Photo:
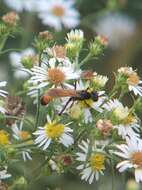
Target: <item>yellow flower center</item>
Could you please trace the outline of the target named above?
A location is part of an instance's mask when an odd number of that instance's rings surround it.
[[[59,124],[54,121],[45,125],[45,130],[48,137],[54,139],[59,138],[64,132],[65,126],[63,124]]]
[[[142,152],[138,151],[138,152],[133,153],[131,159],[132,163],[138,165],[141,169],[142,167]]]
[[[81,107],[86,108],[90,108],[94,102],[93,101],[92,99],[87,99],[89,100],[84,100],[79,102]]]
[[[130,115],[128,115],[128,117],[123,120],[123,124],[127,125],[132,123],[136,122],[136,118],[134,116]]]
[[[65,78],[65,76],[64,72],[57,68],[53,68],[55,69],[48,69],[48,77],[50,82],[56,85],[58,85],[64,82]]]
[[[9,144],[9,134],[3,130],[0,130],[0,143],[1,145],[5,145]]]
[[[53,7],[52,10],[52,14],[58,17],[63,17],[65,14],[65,9],[61,6],[57,5]]]
[[[130,85],[134,85],[134,86],[139,84],[140,79],[138,75],[136,75],[138,74],[134,72],[134,73],[129,76],[128,81],[129,86]]]
[[[90,160],[89,158],[90,165],[93,170],[98,170],[99,171],[105,169],[105,165],[104,164],[105,160],[105,156],[104,155],[100,153],[96,153],[96,154],[91,155]]]
[[[114,110],[113,112],[116,117],[120,120],[122,120],[128,117],[129,111],[127,107],[119,106],[115,109]]]
[[[29,132],[25,131],[21,131],[20,134],[21,139],[24,140],[28,139],[30,136]]]

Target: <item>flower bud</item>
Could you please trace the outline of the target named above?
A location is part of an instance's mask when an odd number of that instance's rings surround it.
[[[20,19],[18,14],[15,12],[10,12],[6,14],[2,17],[2,21],[6,24],[11,25],[9,26],[15,27]]]
[[[25,68],[30,69],[34,66],[32,65],[38,65],[39,59],[40,58],[36,55],[28,55],[30,56],[26,56],[22,57],[21,62]]]
[[[103,120],[101,119],[97,121],[96,126],[101,132],[104,136],[108,136],[110,134],[110,130],[111,131],[113,126],[110,120]]]
[[[108,41],[106,37],[99,35],[96,37],[95,37],[94,41],[90,43],[90,53],[95,56],[98,56],[103,53],[103,51],[107,45],[108,43]]]
[[[69,113],[70,117],[74,119],[79,119],[82,113],[80,106],[77,104],[75,104],[70,108]]]

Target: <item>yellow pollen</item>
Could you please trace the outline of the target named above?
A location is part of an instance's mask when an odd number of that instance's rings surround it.
[[[46,133],[49,138],[55,139],[60,137],[64,132],[65,126],[63,124],[59,124],[54,121],[50,123],[48,123],[46,124],[44,128],[45,128]]]
[[[63,17],[65,14],[65,9],[62,7],[58,5],[57,5],[53,7],[52,10],[52,14],[58,17]]]
[[[137,73],[134,72],[134,73],[129,76],[128,80],[128,84],[131,85],[138,85],[140,80],[139,75],[138,77]]]
[[[24,140],[28,139],[30,136],[29,132],[25,131],[21,131],[20,134],[21,139]]]
[[[142,152],[138,151],[138,152],[133,153],[131,159],[132,163],[138,165],[138,167],[142,168]]]
[[[60,69],[56,68],[52,68],[54,69],[48,69],[48,77],[50,82],[56,85],[58,85],[64,82],[65,78],[65,76],[64,71],[63,73]]]
[[[98,170],[99,171],[105,169],[105,165],[104,164],[105,160],[105,156],[103,154],[97,153],[92,155],[91,156],[89,160],[90,164],[90,165],[93,170]]]
[[[136,118],[134,116],[130,115],[128,115],[128,117],[123,120],[123,124],[127,125],[132,123],[136,121]]]
[[[9,134],[3,130],[0,130],[0,145],[5,145],[9,144]]]
[[[84,100],[79,102],[81,106],[81,107],[86,108],[90,108],[94,102],[93,101],[92,99],[87,99],[89,100]]]

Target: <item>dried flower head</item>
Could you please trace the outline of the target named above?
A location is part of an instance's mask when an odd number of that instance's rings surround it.
[[[48,31],[41,31],[43,32],[39,32],[39,37],[45,40],[53,40],[53,35]]]
[[[20,97],[14,96],[8,96],[6,100],[6,106],[5,104],[6,113],[4,113],[8,116],[21,117],[24,115],[24,114],[26,110],[25,107],[25,105]],[[15,123],[15,119],[9,119],[7,118],[6,123],[9,125],[13,125],[11,124]]]
[[[55,46],[48,50],[48,53],[52,56],[58,58],[62,58],[62,59],[66,58],[66,48],[63,46],[59,45],[55,45]]]
[[[101,132],[104,136],[108,136],[109,135],[111,130],[113,126],[110,120],[103,120],[101,119],[97,121],[96,126]]]
[[[7,184],[2,182],[1,180],[0,183],[0,190],[8,190],[8,185]]]
[[[3,22],[9,25],[14,27],[15,26],[16,26],[18,21],[20,20],[19,15],[15,12],[10,12],[6,14],[2,17]]]
[[[90,80],[94,78],[93,77],[97,75],[97,73],[90,70],[85,70],[87,71],[83,71],[81,74],[81,78],[86,80]]]

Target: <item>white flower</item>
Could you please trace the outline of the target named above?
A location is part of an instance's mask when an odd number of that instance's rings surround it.
[[[106,98],[107,97],[103,95],[104,93],[104,91],[100,91],[96,92],[97,91],[90,91],[92,92],[92,96],[93,96],[98,100],[92,100],[94,99],[90,98],[84,100],[80,100],[74,101],[74,105],[72,101],[69,102],[67,106],[66,105],[69,100],[70,99],[66,97],[61,99],[61,105],[56,106],[56,108],[59,112],[60,113],[62,109],[66,106],[66,109],[61,113],[65,113],[67,111],[70,116],[75,118],[71,112],[73,111],[72,108],[74,106],[75,106],[78,111],[80,110],[80,113],[79,113],[75,115],[79,118],[82,114],[83,117],[82,118],[85,123],[88,123],[93,121],[91,110],[92,109],[93,109],[98,112],[103,112],[103,108],[102,110],[101,106]],[[80,81],[76,83],[76,90],[79,91],[89,91],[88,86],[89,88],[89,83],[83,83],[80,79]],[[72,87],[71,89],[73,89]],[[80,106],[80,109],[79,108]],[[75,114],[75,111],[74,112]]]
[[[97,23],[96,23],[94,28],[96,32],[107,37],[109,42],[109,45],[113,48],[117,48],[121,46],[122,46],[123,43],[127,43],[127,39],[129,38],[135,33],[136,29],[136,23],[132,19],[127,16],[123,14],[117,13],[108,13],[103,16],[99,17]]]
[[[5,97],[7,96],[5,95],[9,94],[5,91],[1,89],[0,90],[0,96]],[[1,81],[0,84],[0,88],[3,87],[5,87],[7,83],[6,81]]]
[[[56,141],[62,144],[66,147],[68,147],[74,143],[74,141],[72,135],[70,133],[74,132],[73,131],[71,128],[67,127],[70,123],[66,124],[63,124],[59,123],[56,121],[55,120],[51,121],[51,119],[48,115],[47,118],[47,122],[44,127],[39,127],[37,131],[33,133],[33,134],[37,136],[36,140],[35,138],[35,144],[38,144],[39,147],[43,146],[43,150],[46,150],[48,148],[52,141]]]
[[[12,174],[8,174],[7,171],[7,167],[3,167],[6,169],[0,170],[0,180],[6,179],[12,176],[10,175]]]
[[[102,150],[96,150],[96,153],[94,147],[89,147],[91,146],[89,141],[88,139],[86,143],[86,141],[82,140],[82,142],[79,146],[79,147],[81,150],[81,152],[77,152],[76,154],[77,156],[76,160],[83,163],[76,168],[79,170],[81,170],[81,179],[86,181],[90,181],[89,182],[90,185],[93,181],[95,177],[97,181],[99,178],[99,174],[102,174],[103,176],[103,171],[105,168],[105,156]]]
[[[37,6],[36,7],[37,3],[36,5],[36,0],[4,0],[4,1],[7,5],[8,6],[14,10],[19,11],[17,12],[22,12],[23,10],[30,11],[34,11],[35,10]]]
[[[135,95],[139,95],[142,96],[142,80],[140,80],[140,78],[135,70],[134,71],[132,67],[122,67],[118,69],[118,73],[119,73],[125,76],[126,78],[127,76],[126,82],[128,85],[128,87],[129,91],[133,91]]]
[[[68,33],[67,34],[67,39],[66,39],[68,43],[73,42],[78,43],[79,42],[83,42],[84,38],[84,34],[82,30],[80,30],[74,29],[76,30],[72,30]]]
[[[38,90],[39,89],[45,87],[49,85],[55,86],[63,84],[63,85],[68,86],[70,85],[65,82],[72,79],[78,79],[80,76],[80,71],[75,71],[74,67],[73,66],[69,60],[64,62],[64,65],[56,65],[57,62],[55,58],[51,58],[48,63],[49,64],[44,66],[46,67],[41,67],[35,66],[31,69],[32,71],[32,75],[28,82],[34,86],[37,85]]]
[[[136,182],[141,182],[142,180],[142,140],[140,139],[131,138],[127,138],[126,140],[126,144],[117,145],[118,151],[115,152],[115,154],[119,156],[125,160],[123,161],[118,164],[117,165],[118,170],[119,168],[119,172],[122,172],[130,168],[134,168],[135,170],[135,178]]]
[[[30,136],[29,132],[27,131],[22,130],[23,124],[23,122],[21,122],[19,127],[17,124],[18,123],[14,123],[12,126],[13,136],[16,140],[25,140],[29,138]],[[23,160],[25,161],[30,160],[32,160],[32,158],[30,154],[31,154],[31,150],[28,148],[24,148],[21,152]],[[28,144],[28,140],[26,143]]]
[[[103,88],[107,82],[108,81],[108,77],[96,74],[98,75],[94,76],[93,80],[94,86],[98,87],[99,88]]]
[[[124,107],[122,103],[116,99],[112,100],[110,100],[106,103],[103,106],[103,108],[110,112],[111,112],[110,117],[111,122],[112,120],[113,128],[116,128],[118,130],[118,134],[124,139],[128,136],[135,138],[138,138],[139,136],[139,134],[135,132],[137,132],[139,131],[140,125],[138,123],[138,119],[130,113],[130,109],[129,111],[128,107]]]
[[[14,72],[14,77],[18,79],[24,79],[28,77],[30,73],[31,72],[27,69],[25,69],[21,62],[22,58],[29,56],[34,56],[35,54],[34,50],[32,48],[28,48],[20,52],[14,52],[10,53],[10,58],[11,64],[13,68]]]
[[[97,91],[99,92],[94,92],[94,96],[97,96],[98,100],[97,98],[97,101],[94,101],[91,99],[80,101],[79,102],[80,105],[84,112],[83,114],[85,123],[92,122],[93,120],[92,115],[90,109],[92,108],[98,112],[102,113],[103,112],[103,108],[102,110],[101,106],[105,100],[106,98],[107,97],[103,95],[104,93],[104,91]],[[83,83],[81,80],[78,84],[77,82],[77,86],[76,89],[79,90],[85,90],[89,87],[88,85],[90,84],[85,83],[87,84],[83,84]]]
[[[55,28],[57,30],[61,30],[62,28],[62,23],[65,27],[69,28],[72,28],[78,25],[79,23],[79,15],[78,11],[74,8],[74,1],[58,0],[59,1],[51,0],[41,0],[37,3],[38,5],[39,18],[43,19],[42,20],[43,24],[48,25]]]

